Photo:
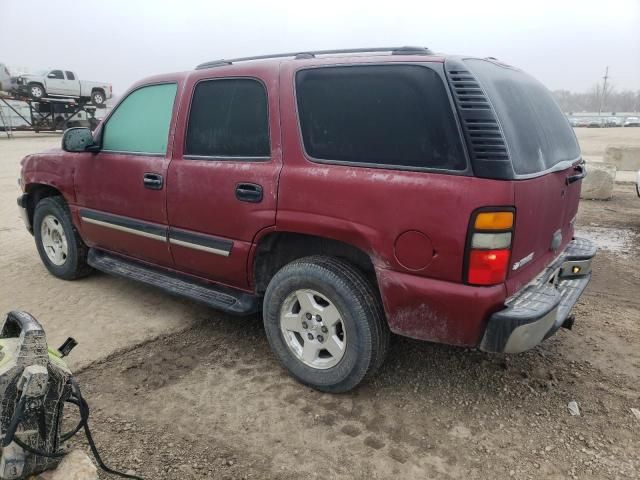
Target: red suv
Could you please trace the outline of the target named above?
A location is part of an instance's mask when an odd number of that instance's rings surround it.
[[[338,392],[353,388],[383,364],[391,332],[423,340],[511,353],[529,350],[562,326],[571,327],[570,310],[589,282],[595,246],[573,236],[584,164],[571,126],[547,90],[530,76],[497,60],[438,55],[422,48],[402,48],[308,52],[208,62],[189,72],[157,76],[139,82],[125,95],[93,135],[82,127],[65,131],[61,149],[28,156],[22,162],[20,208],[46,268],[57,277],[74,280],[96,269],[138,280],[234,314],[261,312],[271,349],[296,379],[319,390]]]

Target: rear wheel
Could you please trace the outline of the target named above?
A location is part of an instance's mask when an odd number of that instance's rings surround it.
[[[98,90],[94,90],[91,95],[91,100],[94,105],[98,107],[99,107],[103,106],[106,100],[104,92]]]
[[[297,380],[318,390],[335,393],[348,391],[373,374],[382,363],[386,355],[389,339],[389,331],[383,313],[381,303],[374,289],[362,272],[347,262],[332,257],[314,256],[297,260],[283,267],[272,279],[265,294],[263,313],[265,328],[270,345],[281,362]]]
[[[34,216],[34,235],[39,255],[46,268],[55,276],[67,280],[72,280],[88,275],[92,270],[86,261],[88,250],[72,223],[68,207],[61,196],[43,198],[36,206]]]

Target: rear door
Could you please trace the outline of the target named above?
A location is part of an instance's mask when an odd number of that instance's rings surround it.
[[[512,248],[511,269],[507,283],[509,294],[514,293],[538,274],[556,257],[573,237],[580,192],[582,172],[584,167],[576,137],[567,119],[554,100],[550,92],[540,83],[520,70],[490,61],[473,59],[465,61],[470,70],[475,74],[488,96],[498,118],[507,146],[513,169],[514,202],[516,209],[516,223]]]
[[[242,66],[232,66],[206,72],[192,79],[185,89],[183,104],[190,106],[176,133],[175,153],[168,170],[167,197],[170,248],[176,265],[182,271],[237,288],[248,288],[247,260],[254,238],[259,231],[275,224],[278,178],[281,167],[280,134],[277,89],[277,72],[256,67],[252,70]]]
[[[89,245],[162,266],[174,266],[167,242],[166,174],[171,152],[170,136],[177,85],[173,82],[138,87],[119,103],[102,128],[102,150],[97,154],[83,153],[75,175],[77,202],[80,208],[82,236]]]
[[[66,82],[65,90],[68,95],[76,96],[80,96],[80,83],[76,76],[73,72],[69,71],[65,71]]]

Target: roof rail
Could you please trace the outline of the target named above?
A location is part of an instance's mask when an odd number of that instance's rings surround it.
[[[404,46],[402,47],[386,47],[364,48],[328,50],[306,51],[274,54],[228,59],[223,59],[207,62],[197,65],[196,70],[209,68],[226,65],[230,65],[234,63],[255,60],[259,60],[289,57],[293,57],[297,59],[313,58],[317,55],[363,53],[390,52],[394,55],[430,55],[433,53],[430,49],[423,47]]]

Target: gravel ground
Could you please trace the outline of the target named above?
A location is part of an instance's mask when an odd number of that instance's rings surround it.
[[[594,265],[594,279],[575,310],[577,320],[572,331],[563,330],[539,347],[521,355],[490,355],[478,351],[394,338],[388,360],[375,380],[348,394],[332,395],[318,393],[293,382],[270,354],[259,317],[240,319],[217,315],[182,333],[164,337],[81,372],[80,380],[93,407],[93,427],[105,457],[118,466],[154,479],[197,478],[357,479],[412,478],[572,478],[589,479],[639,478],[640,421],[630,409],[640,409],[640,280],[637,257],[640,252],[640,202],[630,186],[619,184],[612,202],[582,202],[578,228],[596,240],[601,248]],[[576,401],[581,416],[570,416],[568,403]]]
[[[640,201],[630,185],[618,185],[610,202],[582,201],[578,222],[579,232],[597,241],[601,249],[594,263],[594,278],[574,312],[577,318],[573,331],[562,331],[531,352],[510,356],[485,354],[479,351],[394,338],[387,362],[374,380],[343,396],[322,394],[301,386],[289,378],[270,353],[259,317],[235,319],[128,281],[97,274],[83,281],[69,283],[50,278],[40,265],[30,236],[20,229],[15,213],[17,159],[8,164],[6,143],[0,143],[1,221],[0,230],[1,308],[26,308],[44,320],[51,337],[80,336],[81,343],[71,356],[92,411],[92,429],[107,464],[155,479],[259,479],[514,478],[640,478],[640,421],[630,409],[640,409],[640,274],[637,269],[640,250]],[[571,416],[566,405],[575,400],[581,416]]]

